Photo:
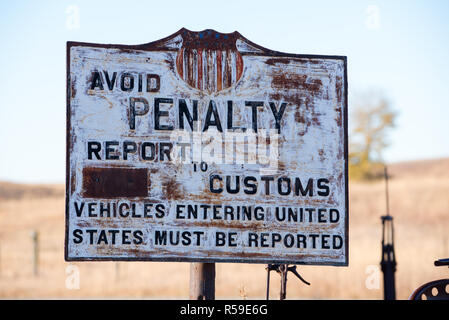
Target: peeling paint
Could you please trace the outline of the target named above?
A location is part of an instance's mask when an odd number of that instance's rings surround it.
[[[270,50],[253,43],[236,32],[225,34],[209,30],[197,32],[182,29],[171,36],[151,43],[133,46],[68,42],[67,49],[67,132],[66,260],[135,260],[311,264],[344,266],[348,264],[347,110],[346,57],[290,54]],[[193,152],[194,160],[184,164],[172,161],[170,152],[178,142],[172,139],[174,131],[182,129],[203,139],[203,149],[223,145],[222,163],[204,162]],[[253,152],[262,150],[261,141],[278,153],[275,170],[253,160],[258,159]],[[251,132],[255,129],[257,134],[255,140],[235,141],[236,151],[224,147],[230,134]],[[260,136],[267,129],[277,132],[278,138]],[[236,161],[225,162],[230,153]]]

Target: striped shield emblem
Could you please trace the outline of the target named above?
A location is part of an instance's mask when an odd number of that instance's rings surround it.
[[[206,30],[202,32],[191,32],[187,31],[183,33],[183,43],[177,54],[176,63],[177,71],[180,77],[189,85],[199,90],[205,91],[211,94],[232,87],[240,78],[243,71],[243,60],[236,47],[237,33],[224,34],[216,32],[212,30]]]

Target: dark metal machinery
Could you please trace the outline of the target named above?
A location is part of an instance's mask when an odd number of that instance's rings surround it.
[[[415,290],[409,298],[411,300],[449,300],[449,279],[441,279],[426,283],[421,286]],[[449,258],[437,260],[434,263],[435,266],[449,266]]]
[[[395,277],[396,268],[397,264],[395,256],[394,243],[394,232],[393,217],[389,213],[388,181],[388,177],[387,168],[385,167],[386,197],[386,204],[387,214],[381,217],[382,223],[382,248],[381,269],[383,273],[384,277],[384,300],[396,300]]]

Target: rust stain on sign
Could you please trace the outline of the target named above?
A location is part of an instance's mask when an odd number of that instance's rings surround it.
[[[144,168],[106,168],[84,167],[82,172],[83,178],[82,196],[86,198],[102,198],[133,197],[146,197],[148,194],[148,169]]]
[[[196,32],[182,29],[169,37],[143,45],[109,45],[73,42],[67,43],[67,169],[65,258],[70,261],[83,260],[137,260],[311,264],[344,266],[348,264],[347,110],[347,76],[346,57],[281,53],[261,47],[236,32],[224,34],[211,30]]]

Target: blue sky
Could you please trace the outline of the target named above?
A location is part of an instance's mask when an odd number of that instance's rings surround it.
[[[348,56],[349,108],[353,96],[367,90],[381,90],[399,113],[397,127],[390,135],[391,145],[385,153],[385,158],[388,162],[449,156],[449,65],[449,1],[223,1],[110,1],[17,1],[0,3],[0,36],[2,43],[0,53],[0,66],[2,73],[0,80],[0,179],[19,182],[63,182],[65,178],[65,49],[66,41],[131,44],[141,44],[165,37],[184,27],[196,31],[210,28],[222,32],[238,31],[249,40],[273,50],[294,53],[344,55]]]

